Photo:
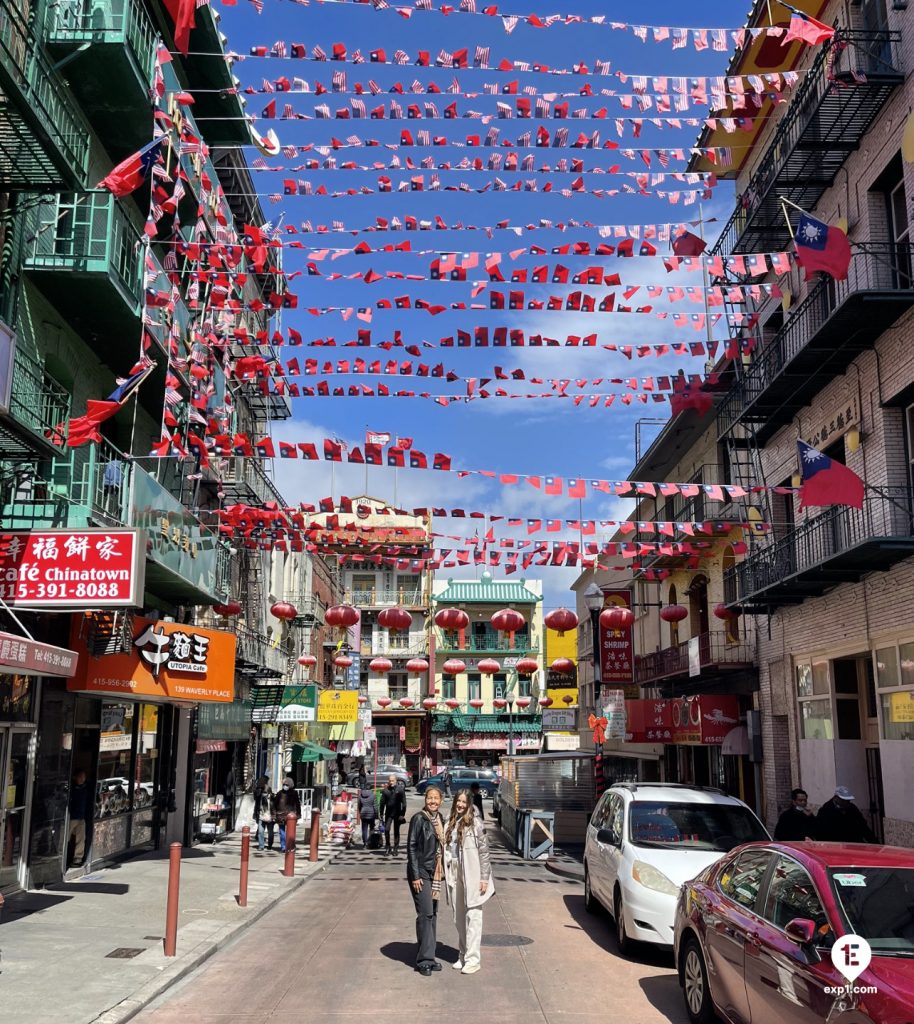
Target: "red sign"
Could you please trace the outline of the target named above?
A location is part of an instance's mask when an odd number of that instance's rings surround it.
[[[196,744],[196,753],[201,754],[227,751],[227,741],[223,740],[197,739]]]
[[[601,624],[599,629],[602,684],[632,684],[634,680],[634,662],[632,632],[632,627],[614,630],[606,630]],[[619,607],[631,609],[631,593],[627,590],[604,590],[604,608]]]
[[[626,742],[659,742],[682,745],[720,745],[730,731],[739,725],[738,699],[732,695],[696,695],[677,699],[626,700]]]
[[[16,673],[63,677],[68,678],[75,675],[78,661],[78,656],[76,652],[23,638],[12,634],[0,632],[0,670],[9,669]]]
[[[145,553],[140,542],[140,531],[133,529],[85,529],[81,530],[8,531],[0,532],[0,596],[11,608],[71,608],[92,609],[141,606],[145,566]]]

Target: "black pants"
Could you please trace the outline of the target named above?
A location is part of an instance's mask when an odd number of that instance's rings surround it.
[[[376,818],[361,818],[362,843],[367,846],[369,838],[373,830]]]
[[[385,819],[385,846],[388,851],[391,847],[391,832],[393,832],[394,838],[394,848],[398,851],[400,843],[400,818],[388,816]]]
[[[430,877],[423,876],[422,880],[423,884],[421,892],[416,893],[410,882],[410,891],[413,898],[416,914],[416,924],[417,950],[416,963],[419,967],[424,963],[433,963],[436,959],[436,950],[437,940],[436,936],[438,900],[432,900],[432,885]]]

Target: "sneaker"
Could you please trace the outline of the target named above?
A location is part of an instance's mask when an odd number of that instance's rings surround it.
[[[480,971],[480,966],[477,962],[477,964],[468,964],[463,967],[461,973],[465,975],[469,975],[474,974]]]
[[[459,960],[452,964],[452,968],[461,972],[464,966],[462,961],[458,959]]]

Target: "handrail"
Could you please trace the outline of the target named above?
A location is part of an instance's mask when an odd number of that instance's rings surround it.
[[[639,685],[654,680],[683,674],[689,671],[689,658],[690,640],[684,640],[679,644],[635,658],[635,680]],[[754,661],[752,645],[744,640],[732,639],[726,631],[708,631],[697,636],[701,667],[705,668],[711,665],[732,664],[750,664]]]
[[[12,377],[9,413],[15,420],[35,433],[50,440],[66,421],[69,413],[71,394],[61,386],[47,377],[41,364],[20,348],[16,350]]]
[[[78,43],[91,42],[110,37],[123,38],[131,50],[141,73],[148,79],[153,71],[155,47],[155,30],[145,10],[137,0],[111,0],[102,7],[98,5],[84,6],[83,0],[58,0],[49,9],[48,37],[50,42],[62,41]]]

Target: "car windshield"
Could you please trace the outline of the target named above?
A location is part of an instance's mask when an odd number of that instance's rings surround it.
[[[851,932],[868,940],[874,954],[914,957],[914,868],[856,866],[851,868],[829,869],[829,878],[839,906]]]
[[[736,805],[681,803],[658,803],[637,801],[630,806],[630,840],[634,845],[647,847],[710,850],[726,852],[740,844],[769,838],[760,822],[747,808]]]

